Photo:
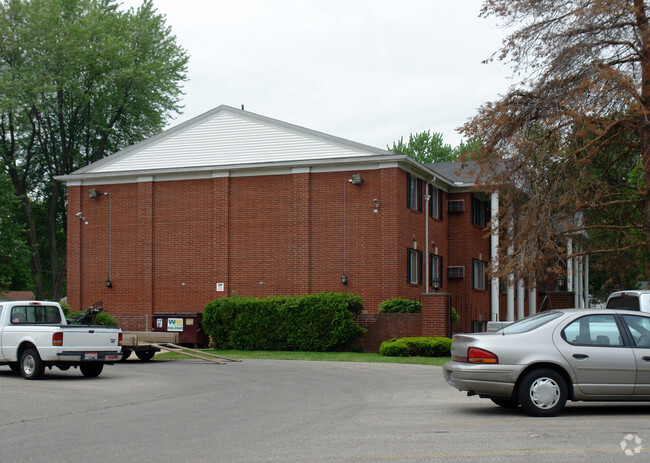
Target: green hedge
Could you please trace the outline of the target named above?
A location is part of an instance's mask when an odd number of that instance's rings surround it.
[[[419,301],[404,299],[398,297],[388,300],[382,302],[379,306],[379,313],[422,313],[422,305]]]
[[[384,356],[396,356],[403,357],[412,356],[435,357],[445,357],[450,356],[450,352],[452,339],[444,337],[405,337],[407,338],[393,339],[383,342],[380,347],[380,354]]]
[[[96,315],[94,325],[98,325],[111,326],[118,327],[118,324],[114,317],[105,312],[101,312]],[[85,311],[81,311],[71,314],[69,318],[70,318],[86,313]]]
[[[331,351],[340,350],[366,331],[354,321],[354,317],[363,311],[363,301],[359,296],[339,293],[322,293],[313,295],[290,297],[246,298],[238,297],[218,299],[206,304],[203,315],[203,327],[207,334],[211,336],[214,347],[221,349],[259,350],[321,351]]]

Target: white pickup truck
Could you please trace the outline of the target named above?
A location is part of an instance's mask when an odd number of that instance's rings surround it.
[[[623,309],[634,310],[644,312],[650,312],[650,290],[624,290],[611,293],[608,298],[606,305],[606,308],[615,309]]]
[[[59,303],[39,301],[11,301],[0,303],[0,365],[8,365],[14,372],[20,372],[25,379],[38,379],[42,377],[46,367],[51,368],[55,366],[62,370],[79,367],[85,377],[95,377],[101,374],[104,364],[116,362],[121,359],[122,330],[114,327],[87,325],[68,325]]]

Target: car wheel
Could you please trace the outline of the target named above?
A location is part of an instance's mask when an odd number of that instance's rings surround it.
[[[564,408],[568,395],[566,383],[560,374],[550,369],[542,368],[531,371],[524,376],[519,386],[518,395],[519,401],[523,409],[530,415],[542,417],[554,416]]]
[[[136,351],[136,356],[142,361],[147,361],[151,360],[154,356],[156,352],[157,351],[151,350],[146,350],[142,351]]]
[[[20,359],[20,372],[25,379],[32,380],[40,379],[44,375],[45,366],[36,349],[32,348],[29,348],[22,352]]]
[[[520,405],[518,401],[514,399],[492,398],[491,400],[497,405],[504,408],[515,408],[519,406]]]
[[[83,376],[88,377],[96,377],[100,375],[103,370],[103,363],[96,362],[98,363],[92,362],[94,363],[84,363],[80,365],[80,369]]]

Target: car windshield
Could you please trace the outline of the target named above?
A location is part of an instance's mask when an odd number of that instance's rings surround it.
[[[497,331],[498,332],[504,334],[513,334],[529,332],[540,327],[561,316],[563,312],[552,311],[535,314],[520,320]]]

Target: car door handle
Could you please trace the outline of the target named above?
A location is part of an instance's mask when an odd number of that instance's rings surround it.
[[[588,355],[584,354],[573,354],[573,357],[580,360],[588,358]]]
[[[641,358],[645,361],[650,361],[650,356],[644,356]]]

